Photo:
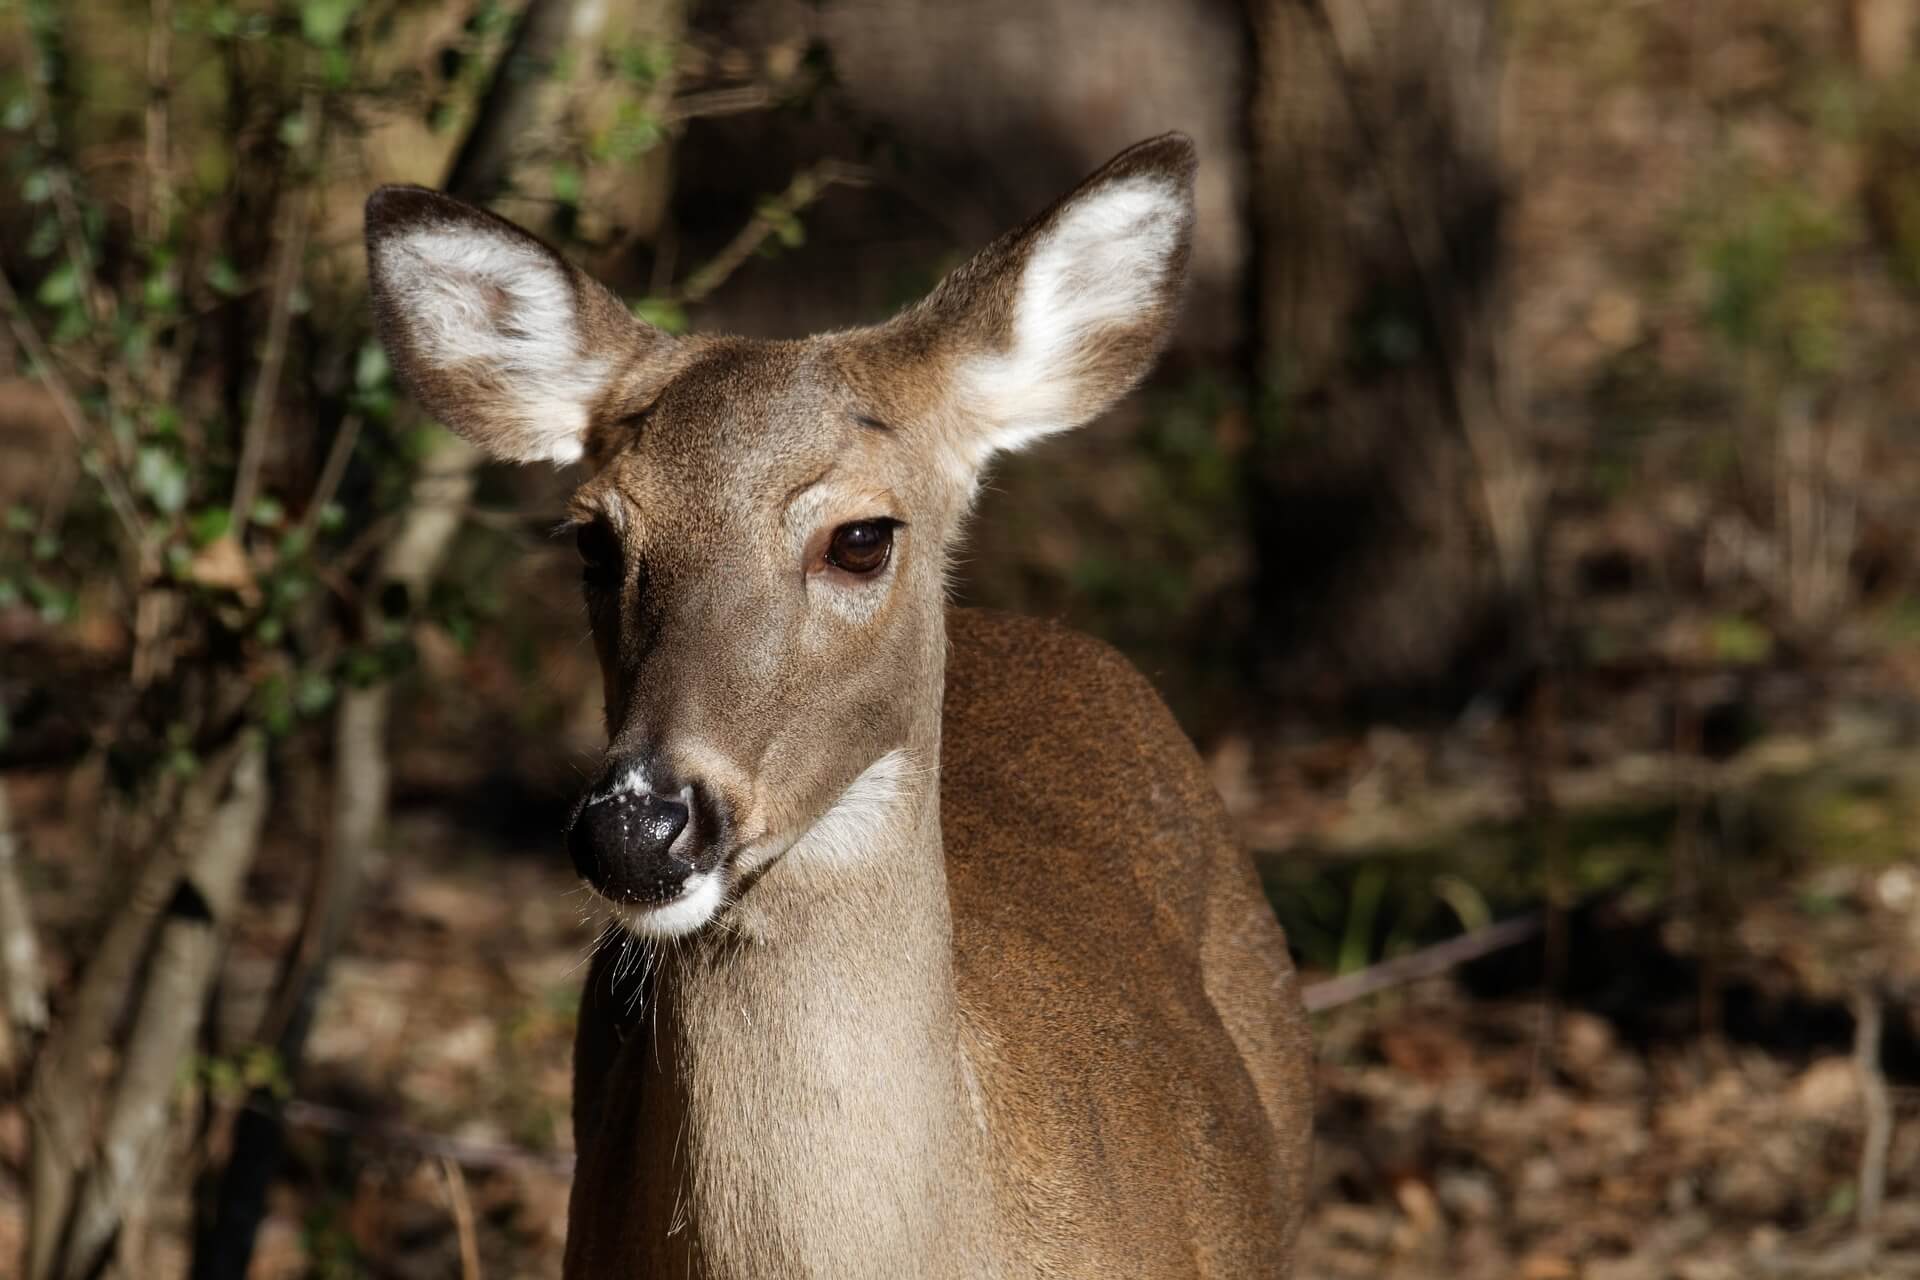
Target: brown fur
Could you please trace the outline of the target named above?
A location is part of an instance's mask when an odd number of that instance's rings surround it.
[[[606,681],[610,760],[645,756],[716,798],[728,901],[705,928],[664,942],[625,942],[601,951],[588,978],[576,1053],[577,1173],[569,1221],[568,1276],[878,1277],[1274,1275],[1288,1272],[1310,1141],[1310,1048],[1284,941],[1192,748],[1148,685],[1107,647],[1049,625],[944,608],[944,573],[997,425],[969,393],[980,356],[1011,350],[1022,281],[1064,217],[1131,177],[1178,196],[1159,228],[1141,305],[1097,312],[1047,374],[1059,428],[1090,418],[1138,380],[1167,336],[1189,247],[1192,148],[1172,136],[1135,147],[889,325],[791,343],[664,339],[563,262],[583,342],[604,365],[581,428],[592,475],[573,500],[576,519],[605,522],[620,547],[616,584],[589,598]],[[400,193],[369,207],[376,307],[400,373],[451,425],[505,457],[542,456],[526,395],[482,368],[436,364],[410,336],[422,319],[386,287],[384,239],[428,222],[523,235],[424,193]],[[856,581],[820,559],[835,526],[883,516],[902,521],[887,570]],[[884,758],[910,760],[883,804],[848,801],[849,786]]]

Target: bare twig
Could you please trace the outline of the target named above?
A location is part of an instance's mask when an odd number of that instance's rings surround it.
[[[286,204],[270,300],[266,344],[244,432],[229,516],[230,537],[242,540],[258,488],[259,476],[273,422],[292,315],[292,296],[302,269],[315,192],[310,176],[302,173],[300,184]],[[321,128],[318,91],[310,89],[304,94],[301,111],[308,127],[307,147],[314,147]]]
[[[337,429],[299,525],[303,538],[310,544],[326,506],[331,502],[343,477],[363,424],[361,416],[356,413],[343,418]]]
[[[1888,1153],[1892,1136],[1892,1113],[1887,1082],[1881,1066],[1881,1046],[1884,1017],[1879,997],[1863,989],[1852,996],[1849,1002],[1855,1019],[1854,1064],[1861,1089],[1865,1123],[1859,1167],[1856,1224],[1863,1232],[1872,1230],[1884,1200]]]
[[[55,404],[54,408],[81,451],[84,460],[92,456],[103,489],[132,547],[137,550],[142,542],[142,528],[132,496],[113,459],[101,450],[92,426],[55,363],[4,270],[0,268],[0,309],[6,310],[14,337],[30,358]]]
[[[759,210],[717,254],[688,277],[677,293],[678,300],[690,303],[702,301],[734,274],[786,221],[817,200],[834,185],[863,185],[869,180],[865,170],[838,160],[828,160],[798,173],[783,192]]]
[[[0,776],[0,994],[4,994],[14,1056],[23,1062],[32,1043],[46,1029],[48,1018],[45,983],[29,901],[19,875],[18,848],[4,776]]]
[[[1308,1012],[1325,1011],[1402,985],[1439,976],[1479,958],[1530,940],[1541,932],[1544,923],[1536,912],[1482,928],[1359,970],[1307,986],[1302,996]]]
[[[661,124],[670,126],[694,119],[745,113],[765,108],[773,103],[773,93],[766,85],[757,84],[745,86],[693,92],[671,98],[661,115]]]
[[[442,1174],[446,1183],[460,1251],[462,1280],[481,1280],[481,1270],[474,1214],[464,1176],[457,1162],[443,1155],[439,1162]]]

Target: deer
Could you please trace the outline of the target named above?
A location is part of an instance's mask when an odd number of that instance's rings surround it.
[[[604,695],[607,748],[564,830],[569,857],[624,941],[595,953],[582,996],[573,1065],[575,1151],[563,1274],[587,1278],[1286,1276],[1305,1202],[1312,1122],[1311,1040],[1285,938],[1197,751],[1147,680],[1112,648],[1055,623],[949,606],[950,561],[992,458],[1096,418],[1144,378],[1175,327],[1193,236],[1194,146],[1175,133],[1133,145],[887,322],[795,340],[668,335],[531,232],[424,187],[382,186],[365,206],[371,307],[394,373],[429,414],[497,460],[578,464],[584,477],[567,505]]]

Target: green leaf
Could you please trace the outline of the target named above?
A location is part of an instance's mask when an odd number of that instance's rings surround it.
[[[689,326],[689,319],[683,306],[677,302],[667,298],[649,297],[634,302],[631,309],[634,315],[642,321],[671,334],[681,334],[686,332]]]
[[[4,518],[4,527],[9,533],[24,533],[33,529],[37,523],[33,511],[25,505],[16,503],[7,508]]]
[[[255,695],[256,713],[269,732],[277,737],[283,737],[293,729],[295,714],[291,692],[284,676],[275,674],[270,676],[257,687]]]
[[[148,277],[144,287],[144,303],[148,309],[159,312],[170,312],[178,300],[178,291],[171,271],[161,270]]]
[[[205,278],[208,285],[223,296],[233,297],[245,291],[246,281],[231,259],[221,256],[214,259],[207,268]]]
[[[157,446],[149,445],[141,448],[136,455],[134,474],[136,488],[147,495],[161,513],[172,515],[181,510],[188,498],[189,478],[185,464],[170,451]]]
[[[306,39],[318,46],[329,47],[339,44],[359,7],[362,0],[304,0],[301,6],[301,20],[302,32]]]
[[[33,110],[30,98],[24,92],[11,97],[0,111],[0,126],[12,132],[21,132],[29,127],[33,119]]]
[[[83,307],[70,304],[59,311],[57,320],[49,337],[50,344],[56,347],[63,347],[88,335],[92,329],[92,324]]]
[[[376,342],[369,342],[362,346],[357,353],[354,372],[354,384],[357,390],[370,391],[387,386],[391,372],[391,367],[383,346]]]
[[[277,499],[269,496],[263,496],[256,501],[252,510],[251,519],[254,524],[271,528],[279,526],[285,520],[285,509]]]
[[[1713,620],[1710,630],[1710,642],[1715,656],[1722,661],[1737,664],[1751,664],[1765,661],[1773,652],[1774,638],[1770,631],[1760,624],[1742,617],[1730,615]]]
[[[303,146],[308,136],[309,124],[303,113],[294,110],[282,119],[277,131],[277,136],[280,142],[290,149],[298,149]]]
[[[216,506],[201,510],[189,518],[187,526],[190,537],[196,546],[205,546],[225,535],[231,527],[230,512],[225,506]]]
[[[22,183],[20,190],[22,198],[29,204],[40,204],[51,198],[53,190],[53,184],[51,174],[44,170],[38,170],[28,174]]]
[[[30,574],[23,581],[22,585],[29,600],[38,611],[43,621],[51,625],[57,625],[68,621],[73,615],[76,603],[76,597],[73,591]]]
[[[552,193],[555,200],[563,204],[578,205],[582,198],[583,179],[579,170],[573,166],[561,164],[553,167],[550,177]]]
[[[35,294],[36,299],[44,306],[51,308],[61,307],[75,300],[79,292],[79,277],[71,263],[61,263],[41,283]]]
[[[339,93],[353,88],[355,67],[354,60],[347,49],[337,47],[327,50],[324,56],[324,78],[329,89]]]
[[[295,685],[293,693],[293,704],[300,715],[312,717],[327,709],[332,703],[335,692],[334,682],[329,675],[317,672],[301,673]]]

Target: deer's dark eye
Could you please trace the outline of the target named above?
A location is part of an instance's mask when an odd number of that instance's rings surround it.
[[[870,575],[884,567],[889,560],[897,521],[882,518],[854,522],[838,527],[831,536],[825,555],[828,563],[846,572],[858,575]]]
[[[620,548],[617,538],[605,524],[597,521],[576,526],[576,546],[582,565],[583,581],[590,588],[604,588],[616,584],[620,576]]]

